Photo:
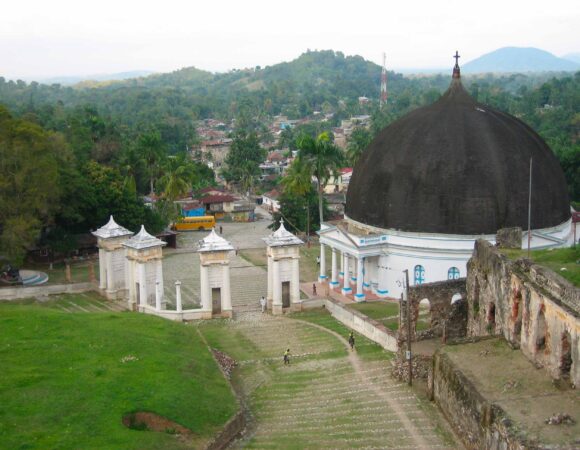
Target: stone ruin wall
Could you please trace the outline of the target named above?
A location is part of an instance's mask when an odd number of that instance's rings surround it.
[[[467,332],[468,336],[502,335],[514,348],[520,348],[526,357],[539,367],[544,367],[554,379],[569,378],[573,385],[580,386],[580,290],[552,271],[523,260],[511,261],[487,241],[478,240],[473,255],[468,264],[467,292],[468,304],[468,315]]]
[[[467,327],[467,303],[466,278],[442,281],[413,286],[409,288],[409,297],[411,304],[411,328],[414,340],[422,334],[440,337],[445,334],[445,338],[456,338],[465,336]],[[416,326],[419,314],[419,303],[425,298],[429,300],[430,308],[430,328],[427,332],[417,333]],[[399,332],[401,339],[406,338],[406,308],[403,302],[401,309]],[[462,298],[452,304],[452,297],[458,292]]]

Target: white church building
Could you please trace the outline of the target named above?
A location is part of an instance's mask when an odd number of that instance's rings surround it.
[[[541,137],[519,119],[477,102],[462,87],[459,67],[456,63],[451,84],[446,93],[434,104],[415,110],[383,129],[363,154],[355,168],[349,187],[344,221],[332,224],[324,223],[319,232],[321,247],[320,281],[330,281],[330,285],[362,302],[370,291],[381,297],[399,298],[403,290],[404,270],[408,270],[410,285],[465,277],[467,263],[473,251],[475,240],[483,238],[495,244],[497,230],[519,226],[522,230],[522,249],[528,246],[528,222],[530,187],[530,160],[532,160],[531,217],[531,249],[540,249],[572,245],[574,237],[567,186],[562,169],[552,151]],[[325,253],[332,251],[332,266],[329,274],[325,266]]]

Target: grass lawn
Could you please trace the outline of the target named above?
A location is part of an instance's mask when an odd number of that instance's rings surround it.
[[[568,280],[576,286],[580,286],[580,264],[577,262],[580,261],[580,246],[574,247],[557,249],[537,250],[531,251],[531,259],[536,263],[552,270]],[[524,257],[527,258],[527,250],[520,250],[502,249],[500,251],[511,259],[516,259]]]
[[[398,323],[399,307],[398,303],[382,301],[373,301],[351,304],[347,305],[347,307],[358,311],[370,318],[379,321],[389,329],[393,331],[398,331]],[[430,320],[429,313],[425,307],[421,304],[420,309],[420,314],[416,326],[416,331],[422,331],[430,328]]]
[[[141,314],[108,312],[92,313],[67,313],[56,309],[54,300],[43,307],[35,304],[0,304],[0,358],[2,374],[0,381],[0,447],[13,449],[24,448],[104,448],[127,449],[179,448],[203,445],[236,411],[236,403],[230,389],[196,330],[192,327]],[[124,414],[137,411],[154,412],[190,429],[195,433],[194,443],[186,443],[170,433],[130,430],[121,423]],[[87,297],[61,296],[60,300],[88,305]]]
[[[324,308],[319,310],[315,310],[290,314],[290,318],[302,320],[320,325],[339,334],[347,339],[351,330],[340,322],[333,318],[331,314]],[[391,359],[394,354],[386,351],[379,345],[363,336],[355,332],[356,351],[361,358],[366,360],[385,359]]]

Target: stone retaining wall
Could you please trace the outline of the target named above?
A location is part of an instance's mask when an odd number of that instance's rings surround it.
[[[490,450],[506,450],[537,449],[541,448],[530,444],[517,436],[517,431],[512,426],[512,422],[498,405],[488,402],[477,390],[471,382],[452,362],[447,355],[439,351],[434,355],[432,383],[428,383],[433,391],[430,393],[468,450],[473,450],[485,449]]]
[[[355,310],[352,310],[346,307],[341,303],[333,299],[324,299],[326,309],[328,310],[335,319],[357,332],[380,345],[386,350],[393,352],[397,352],[397,338],[395,332],[391,331],[378,321],[374,320]]]
[[[89,282],[77,283],[53,285],[47,285],[31,286],[27,287],[23,286],[13,287],[6,287],[0,288],[0,300],[15,300],[40,296],[73,293],[78,293],[92,291],[98,291],[97,285]]]
[[[208,450],[219,450],[227,448],[234,438],[240,434],[244,429],[246,425],[244,412],[241,408],[226,424],[220,433],[215,437],[211,441],[205,448]]]

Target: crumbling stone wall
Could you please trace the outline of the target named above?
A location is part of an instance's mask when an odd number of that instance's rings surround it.
[[[517,249],[521,249],[522,245],[522,231],[521,227],[513,227],[511,228],[504,228],[497,231],[496,236],[496,244],[501,248]]]
[[[502,334],[511,345],[522,350],[525,356],[538,366],[544,366],[554,379],[569,379],[572,385],[580,386],[580,290],[558,275],[547,269],[533,264],[526,259],[511,261],[486,241],[480,240],[476,242],[474,253],[468,264],[467,290],[468,308],[468,318],[467,335],[472,336]]]
[[[467,327],[466,286],[466,278],[443,281],[409,287],[409,298],[411,306],[411,326],[413,338],[417,338],[416,328],[419,312],[419,305],[421,300],[427,298],[430,304],[430,329],[427,334],[434,336],[445,336],[449,338],[453,338],[465,336]],[[406,337],[406,307],[403,301],[401,308],[400,324],[399,328],[401,337]],[[460,294],[462,299],[452,304],[452,299],[455,294]]]
[[[433,365],[433,372],[429,377],[429,396],[435,400],[448,420],[455,429],[467,449],[472,450],[486,449],[498,450],[544,449],[545,447],[535,445],[520,436],[516,427],[501,407],[494,403],[488,401],[480,394],[467,376],[458,369],[444,352],[439,351],[434,354]]]

